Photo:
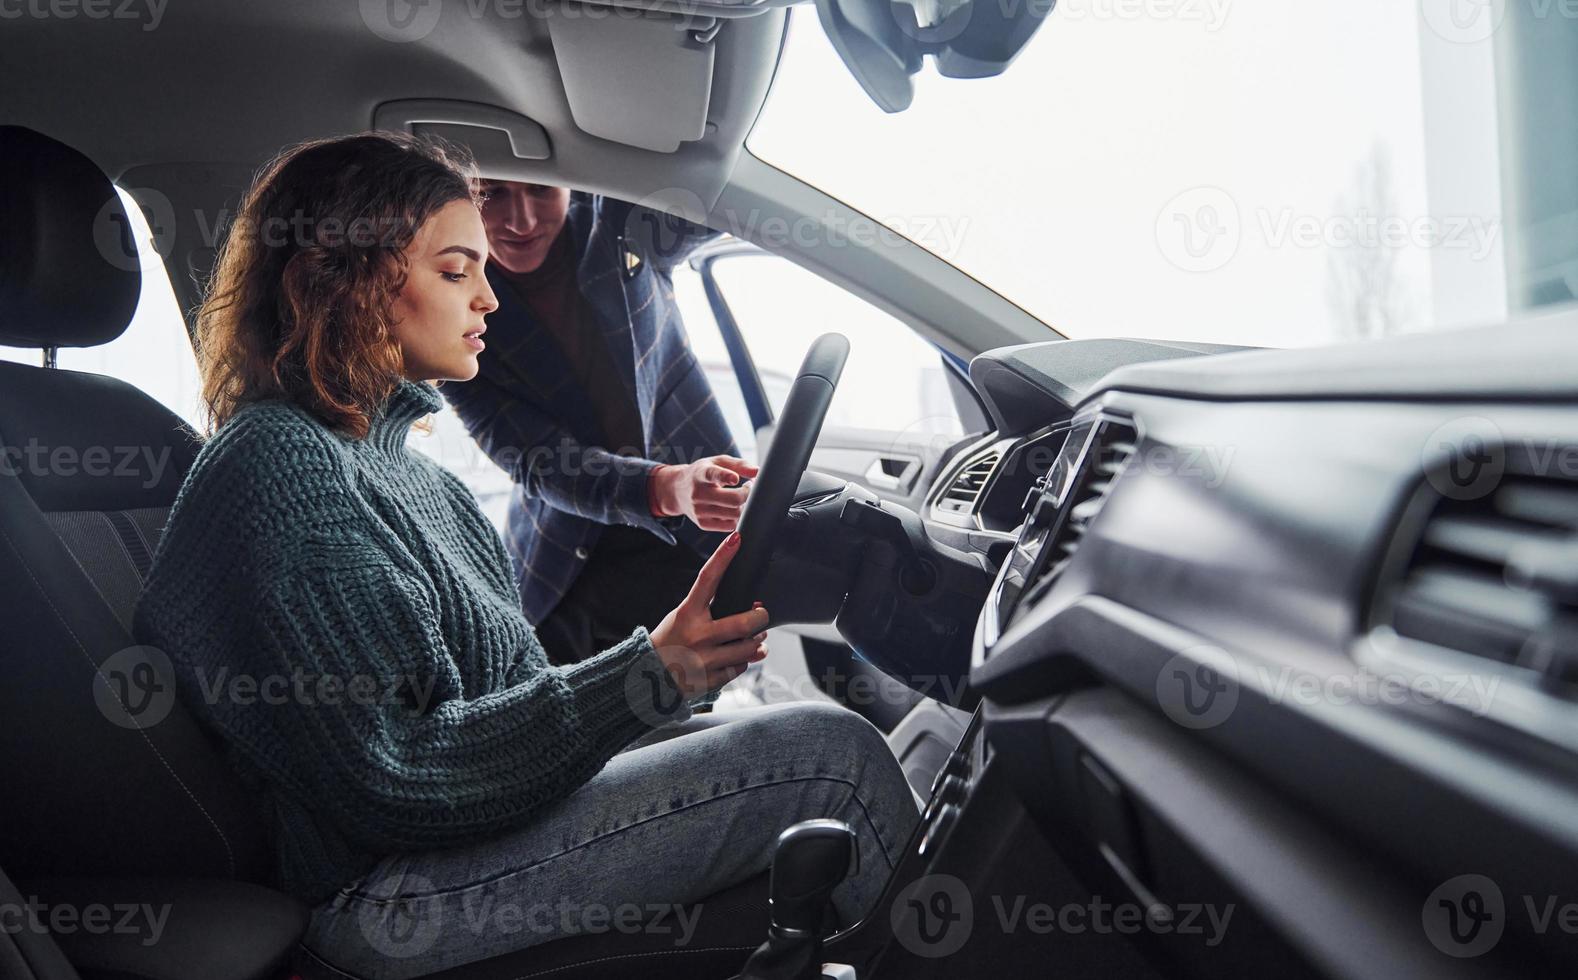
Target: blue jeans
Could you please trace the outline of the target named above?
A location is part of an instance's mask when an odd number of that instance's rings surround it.
[[[527,826],[471,846],[387,857],[366,875],[314,910],[305,943],[313,952],[336,967],[371,980],[402,980],[580,933],[668,929],[679,946],[687,942],[686,908],[769,867],[777,834],[804,818],[831,817],[847,821],[859,837],[859,871],[836,890],[832,900],[841,921],[852,924],[871,910],[919,819],[916,804],[902,771],[878,729],[846,708],[824,703],[792,703],[704,715],[650,733],[617,755],[589,783],[547,808]]]

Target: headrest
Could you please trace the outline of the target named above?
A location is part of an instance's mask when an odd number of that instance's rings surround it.
[[[110,342],[125,332],[140,297],[141,276],[129,220],[112,182],[90,159],[64,144],[21,126],[0,125],[0,345],[27,347],[88,347]]]

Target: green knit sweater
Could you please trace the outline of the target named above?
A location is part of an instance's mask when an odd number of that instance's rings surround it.
[[[448,470],[405,446],[410,425],[443,405],[433,385],[404,380],[376,413],[365,440],[342,437],[290,402],[274,400],[248,404],[206,441],[178,496],[133,620],[137,642],[161,648],[176,666],[179,695],[222,738],[242,779],[259,793],[273,831],[278,888],[316,905],[366,873],[383,855],[469,843],[518,826],[595,775],[612,755],[652,726],[690,715],[643,628],[617,646],[571,667],[552,667],[523,615],[505,547],[468,489]]]

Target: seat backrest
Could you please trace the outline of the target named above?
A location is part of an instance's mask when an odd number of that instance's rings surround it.
[[[129,630],[132,612],[170,508],[199,447],[199,436],[178,417],[129,384],[101,375],[0,362],[0,671],[0,865],[19,880],[48,875],[189,875],[264,879],[268,865],[266,836],[256,801],[225,762],[222,747],[175,698],[174,680],[160,654],[136,647]],[[113,185],[89,160],[64,145],[21,127],[0,126],[0,344],[37,347],[88,346],[111,341],[126,329],[140,289],[139,273],[116,266],[94,235],[126,221]]]

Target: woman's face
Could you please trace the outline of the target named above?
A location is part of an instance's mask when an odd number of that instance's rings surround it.
[[[411,380],[471,380],[478,372],[477,356],[483,348],[484,317],[499,305],[483,271],[489,253],[486,232],[476,205],[459,199],[443,207],[421,227],[404,253],[408,270],[405,284],[393,306],[395,338],[403,350],[406,377]]]

